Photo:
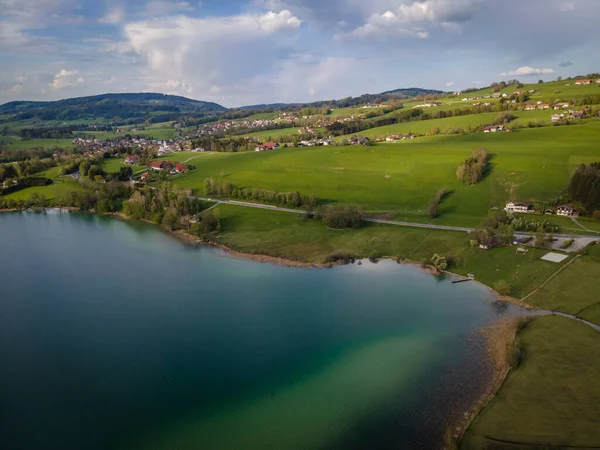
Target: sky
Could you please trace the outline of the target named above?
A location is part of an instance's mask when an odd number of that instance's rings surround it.
[[[159,92],[219,103],[228,107],[277,102],[303,102],[334,99],[401,88],[416,87],[454,91],[487,85],[495,81],[516,78],[523,82],[534,82],[600,71],[600,0],[152,0],[0,0],[0,103],[16,100],[53,100],[112,92]]]

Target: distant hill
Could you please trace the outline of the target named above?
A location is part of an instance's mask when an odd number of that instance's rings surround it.
[[[107,94],[46,102],[13,101],[0,106],[0,114],[13,114],[12,120],[26,120],[30,119],[63,121],[103,119],[107,121],[139,121],[156,117],[156,122],[173,120],[184,114],[194,114],[199,115],[212,114],[227,111],[227,108],[215,103],[199,101],[177,96],[153,93],[132,93],[130,94]]]
[[[271,104],[263,104],[243,106],[236,109],[246,111],[253,111],[272,110],[283,109],[287,109],[291,107],[300,107],[304,104],[294,103],[275,103]]]
[[[0,105],[0,114],[5,116],[0,123],[27,121],[34,124],[53,122],[71,122],[92,123],[105,122],[113,125],[138,124],[146,122],[157,123],[173,121],[184,118],[191,123],[194,121],[213,120],[222,113],[230,112],[234,114],[238,112],[288,110],[292,110],[310,107],[322,108],[320,107],[337,108],[358,106],[363,104],[384,102],[393,99],[402,99],[431,94],[443,94],[443,91],[416,88],[390,90],[379,94],[365,94],[358,97],[348,97],[343,99],[319,101],[308,103],[279,103],[251,105],[233,109],[229,109],[215,103],[193,100],[185,97],[153,93],[139,93],[107,94],[54,101],[39,102],[31,101],[16,101]]]
[[[239,107],[237,110],[277,110],[294,109],[306,107],[350,107],[368,103],[384,102],[393,98],[400,99],[412,98],[424,95],[432,95],[445,94],[445,91],[417,88],[403,88],[376,94],[364,94],[358,97],[349,97],[337,100],[326,100],[307,103],[285,103],[263,104]]]
[[[395,96],[401,98],[408,98],[417,97],[421,95],[433,95],[444,94],[444,91],[427,89],[417,88],[401,88],[403,89],[398,89],[384,92],[379,95],[390,95]]]

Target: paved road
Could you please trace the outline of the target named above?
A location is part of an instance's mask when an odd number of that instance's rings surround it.
[[[575,217],[572,216],[570,217],[573,222],[581,228],[589,232],[594,233],[599,233],[586,227],[579,222]]]
[[[366,218],[365,221],[371,223],[375,223],[417,228],[439,230],[464,232],[469,233],[475,230],[474,228],[418,223],[369,218]],[[289,208],[285,208],[268,205],[232,200],[222,200],[203,197],[196,197],[204,201],[221,203],[254,208],[300,214],[308,214],[308,211]],[[596,235],[590,236],[576,234],[572,235],[568,234],[552,234],[556,237],[573,238],[587,238],[593,240],[600,240],[600,236]],[[531,236],[531,233],[515,233],[516,237],[527,236]]]

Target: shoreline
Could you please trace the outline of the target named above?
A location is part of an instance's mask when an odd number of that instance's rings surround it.
[[[30,208],[31,211],[55,210],[67,212],[82,212],[100,216],[111,217],[117,220],[128,221],[136,220],[159,228],[163,232],[187,245],[212,247],[221,250],[225,256],[237,259],[243,259],[265,264],[272,264],[284,267],[311,269],[325,269],[349,264],[348,262],[340,261],[329,263],[310,263],[278,257],[242,252],[229,247],[223,243],[211,241],[201,241],[196,237],[181,230],[171,231],[162,226],[143,219],[134,219],[120,212],[100,214],[93,211],[81,211],[77,208],[67,207],[57,207],[55,208]],[[459,442],[473,422],[486,405],[496,396],[510,371],[508,362],[503,365],[493,356],[492,347],[494,330],[501,328],[504,323],[515,321],[513,340],[519,327],[519,319],[514,317],[503,319],[474,331],[473,334],[478,335],[486,341],[487,355],[488,362],[491,366],[492,376],[482,394],[464,413],[461,419],[452,425],[452,435],[455,441]],[[435,276],[444,275],[454,278],[465,278],[464,276],[448,271],[440,271],[430,266],[424,266],[417,262],[406,259],[400,260],[393,257],[382,257],[377,260],[390,260],[400,264],[406,264],[414,267],[426,274]],[[486,288],[491,295],[502,301],[515,305],[529,311],[535,309],[533,306],[514,298],[501,295],[492,288],[477,280],[473,279],[473,281]],[[6,210],[0,212],[24,212],[29,211],[16,209]]]

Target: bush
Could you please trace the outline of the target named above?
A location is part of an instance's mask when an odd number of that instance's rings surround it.
[[[322,209],[321,215],[322,221],[327,227],[335,229],[341,229],[360,228],[363,224],[363,213],[361,209],[355,206],[345,205],[329,205]]]
[[[459,166],[456,173],[458,180],[469,185],[473,185],[479,182],[484,177],[486,169],[488,165],[489,156],[486,150],[481,149],[472,153],[472,155]]]
[[[448,267],[448,263],[446,257],[436,254],[431,258],[431,262],[434,267],[439,271],[443,271],[447,269]]]
[[[326,263],[334,263],[343,262],[346,264],[353,263],[357,259],[356,255],[348,252],[338,251],[328,256],[325,260]]]

